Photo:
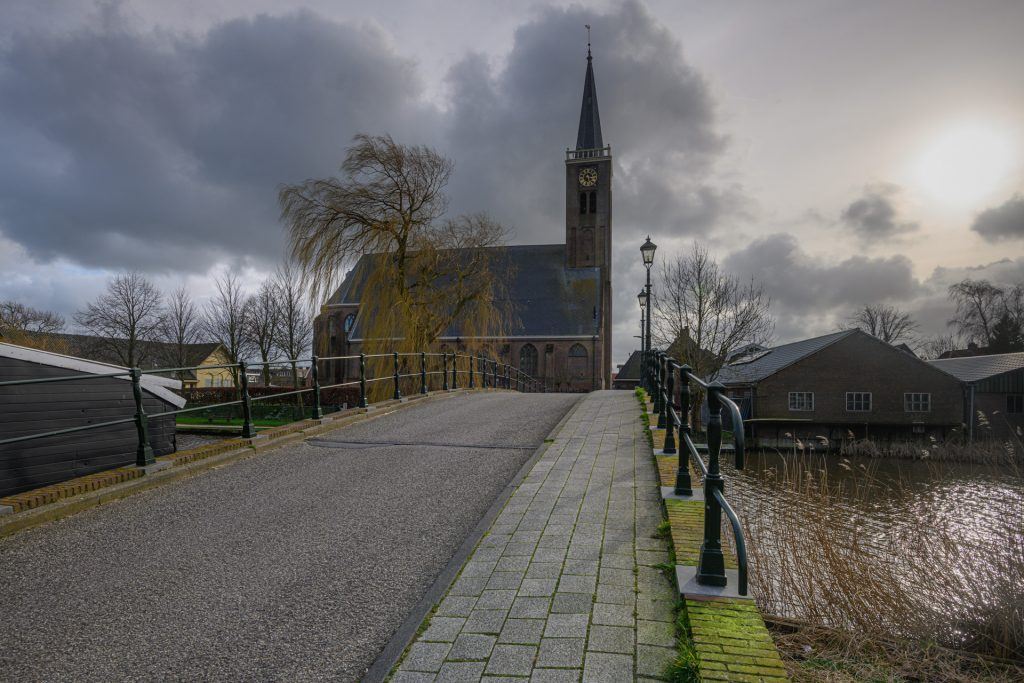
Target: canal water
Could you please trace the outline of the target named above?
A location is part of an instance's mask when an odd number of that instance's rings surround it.
[[[744,522],[756,573],[752,584],[764,609],[775,614],[853,628],[868,627],[866,620],[890,621],[892,635],[907,635],[930,629],[939,641],[984,649],[986,622],[1024,620],[1024,471],[1020,467],[931,462],[927,460],[842,458],[836,455],[805,455],[774,452],[749,453],[744,471],[733,469],[730,456],[722,455],[727,497]]]

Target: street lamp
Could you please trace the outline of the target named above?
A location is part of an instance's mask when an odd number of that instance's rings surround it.
[[[650,271],[653,264],[654,256],[657,247],[648,236],[645,242],[640,249],[644,265],[646,269],[645,303],[642,307],[646,305],[647,311],[644,345],[649,355],[651,348],[651,319],[653,316],[653,310],[650,305],[651,287]],[[649,370],[645,374],[646,385],[649,391],[651,387],[649,380]]]

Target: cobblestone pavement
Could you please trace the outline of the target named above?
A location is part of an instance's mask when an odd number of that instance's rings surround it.
[[[285,447],[0,539],[0,681],[358,681],[505,487],[577,399],[577,395],[498,393],[441,397]]]
[[[639,421],[639,406],[631,391],[592,392],[581,402],[496,519],[429,622],[429,626],[411,646],[391,679],[394,683],[472,681],[615,682],[658,679],[676,653],[673,623],[674,589],[657,565],[668,561],[668,544],[653,536],[662,517],[657,473]]]

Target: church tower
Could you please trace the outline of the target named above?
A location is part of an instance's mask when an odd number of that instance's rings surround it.
[[[612,232],[612,159],[609,145],[605,145],[602,136],[591,50],[588,41],[587,64],[576,148],[566,150],[566,267],[571,268],[596,267],[600,269],[601,294],[600,333],[602,349],[601,372],[604,387],[611,388],[611,276]]]

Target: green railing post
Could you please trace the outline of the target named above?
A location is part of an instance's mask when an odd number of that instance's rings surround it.
[[[400,381],[399,364],[399,355],[396,350],[393,354],[394,367],[393,382],[394,384],[393,399],[398,401],[401,397],[400,387],[399,385]]]
[[[312,419],[322,419],[324,415],[322,408],[321,401],[320,386],[318,372],[318,360],[314,353],[311,359],[311,376],[313,396]]]
[[[481,388],[487,389],[488,379],[486,369],[482,356],[477,357],[478,368],[480,369],[481,381]]]
[[[666,428],[666,414],[667,412],[665,391],[666,379],[667,354],[660,352],[658,356],[658,380],[659,414],[657,427],[662,429]]]
[[[474,358],[471,354],[467,357],[467,361],[469,376],[469,383],[468,385],[470,389],[475,389],[474,376]]]
[[[452,389],[454,390],[458,389],[457,363],[458,357],[457,352],[453,352],[452,357]]]
[[[689,422],[690,400],[689,375],[691,368],[687,365],[682,365],[679,370],[680,378],[680,405],[679,426],[680,440],[684,440],[684,435],[690,436],[691,432]],[[674,493],[678,495],[693,496],[692,481],[689,470],[689,456],[687,447],[687,457],[679,456]]]
[[[136,410],[135,415],[135,421],[138,441],[136,463],[139,468],[155,463],[155,455],[149,440],[148,421],[144,407],[144,397],[141,386],[141,370],[137,367],[132,367],[130,373],[133,396]]]
[[[241,360],[238,364],[239,368],[239,380],[241,385],[242,395],[243,420],[242,431],[242,438],[254,438],[256,435],[256,430],[252,420],[252,410],[251,401],[248,389],[248,381],[245,362]]]
[[[720,455],[722,436],[722,410],[721,393],[724,387],[721,383],[715,382],[708,386],[708,401],[709,417],[707,427],[707,437],[709,458],[708,471],[704,483],[705,506],[704,525],[704,537],[700,550],[696,582],[706,585],[725,586],[727,582],[720,535],[722,511],[721,505],[714,494],[714,490],[724,491],[724,482],[720,473]]]
[[[366,386],[366,366],[365,353],[360,352],[360,359],[359,370],[360,374],[359,379],[360,393],[359,408],[368,408]]]
[[[664,443],[662,453],[666,455],[676,454],[676,444],[674,434],[674,430],[676,417],[674,410],[675,371],[674,366],[675,364],[673,360],[669,360],[667,364],[668,370],[666,385],[665,414],[666,412],[666,430]]]
[[[421,364],[421,381],[420,394],[427,394],[428,392],[427,386],[426,363],[426,356],[425,352],[421,352],[420,356]]]
[[[492,384],[495,389],[499,388],[498,379],[498,363],[496,360],[492,362],[492,370],[493,374],[492,379],[493,380]]]
[[[448,355],[446,351],[442,352],[443,364],[443,369],[442,373],[443,379],[443,390],[448,391],[449,389],[448,364]]]

